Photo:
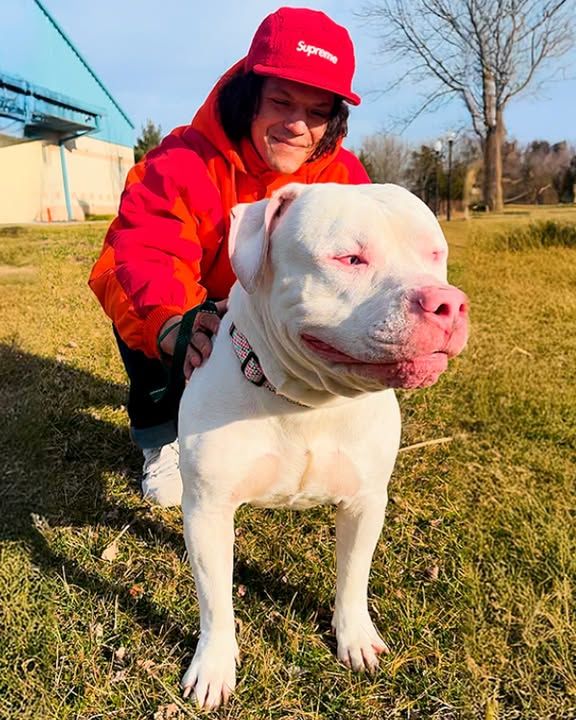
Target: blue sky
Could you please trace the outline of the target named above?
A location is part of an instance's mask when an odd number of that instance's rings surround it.
[[[253,32],[262,19],[281,4],[312,7],[326,12],[349,29],[356,46],[357,62],[355,90],[364,97],[362,106],[352,109],[348,146],[358,148],[364,136],[390,127],[393,118],[408,112],[418,97],[418,87],[404,85],[395,95],[381,96],[377,91],[395,78],[376,53],[377,44],[369,29],[352,12],[361,5],[353,0],[322,0],[303,2],[260,0],[203,0],[100,0],[90,3],[80,3],[76,0],[43,0],[45,5],[135,123],[138,130],[148,117],[161,125],[164,132],[189,121],[219,76],[247,51]],[[565,139],[576,145],[576,70],[571,70],[572,79],[550,83],[536,95],[512,101],[506,115],[507,134],[523,143],[537,138],[555,142]],[[426,114],[407,130],[402,137],[411,142],[432,142],[451,131],[460,131],[468,126],[466,114],[456,102],[434,114]],[[576,69],[576,52],[569,59]]]

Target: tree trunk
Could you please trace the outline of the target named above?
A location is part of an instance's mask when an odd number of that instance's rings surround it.
[[[467,166],[464,180],[463,189],[463,206],[465,219],[469,219],[469,212],[472,199],[472,191],[476,183],[477,177],[481,169],[481,163],[479,159]]]
[[[496,212],[502,212],[504,206],[503,201],[502,178],[502,146],[504,135],[504,126],[503,122],[502,111],[496,111],[495,124],[489,127],[487,131],[484,146],[484,186],[483,191],[485,203],[490,210]]]

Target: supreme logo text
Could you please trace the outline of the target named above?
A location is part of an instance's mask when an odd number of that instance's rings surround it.
[[[338,57],[326,50],[313,45],[310,45],[301,40],[298,43],[296,50],[299,52],[304,52],[309,56],[313,55],[317,55],[322,58],[327,60],[334,64],[338,63]]]

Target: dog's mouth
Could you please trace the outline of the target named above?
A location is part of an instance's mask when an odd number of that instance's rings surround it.
[[[311,335],[303,334],[301,337],[306,346],[322,359],[350,373],[374,380],[386,387],[410,389],[429,386],[435,383],[441,374],[446,370],[448,363],[448,356],[446,352],[438,351],[408,358],[401,358],[388,361],[366,361],[347,354]]]

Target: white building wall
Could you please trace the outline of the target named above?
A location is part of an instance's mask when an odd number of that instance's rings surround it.
[[[60,150],[59,144],[45,141],[34,141],[0,148],[0,223],[53,222],[68,220],[65,197]],[[64,148],[73,218],[77,220],[84,220],[87,215],[97,215],[112,214],[116,212],[126,176],[134,161],[132,148],[113,144],[86,136],[65,143]]]
[[[41,206],[42,184],[42,142],[33,142],[24,144],[10,145],[0,147],[0,223],[10,223],[29,222],[39,218]]]

